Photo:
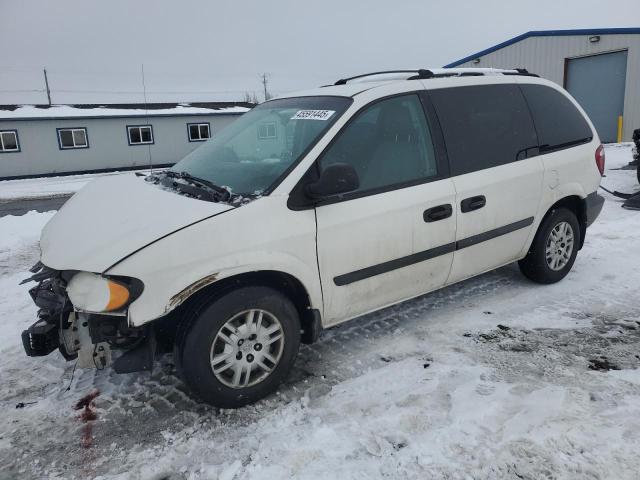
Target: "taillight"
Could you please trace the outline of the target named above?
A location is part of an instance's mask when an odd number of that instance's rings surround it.
[[[602,177],[603,175],[604,177],[605,163],[605,151],[603,145],[600,145],[596,150],[595,155],[595,159],[597,167]]]

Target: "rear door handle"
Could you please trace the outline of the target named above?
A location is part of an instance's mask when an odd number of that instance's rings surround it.
[[[425,222],[433,222],[445,219],[451,217],[452,213],[452,206],[449,204],[444,204],[425,210],[423,214],[423,218]]]
[[[483,195],[479,195],[462,200],[460,205],[461,207],[461,212],[464,213],[480,209],[486,205],[486,197]]]

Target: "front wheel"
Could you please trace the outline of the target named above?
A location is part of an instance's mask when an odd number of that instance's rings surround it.
[[[273,392],[287,375],[295,360],[300,342],[300,326],[297,310],[290,300],[277,291],[264,287],[243,287],[211,301],[187,320],[187,327],[176,340],[175,353],[180,375],[188,386],[201,398],[212,405],[222,408],[237,408],[256,401]]]
[[[566,208],[558,208],[553,211],[543,220],[533,241],[530,249],[526,257],[519,261],[520,270],[526,277],[538,283],[547,284],[558,282],[567,275],[574,263],[581,240],[579,224],[574,213]]]

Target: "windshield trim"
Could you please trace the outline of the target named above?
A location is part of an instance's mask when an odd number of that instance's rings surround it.
[[[272,184],[264,190],[262,194],[263,196],[270,195],[292,172],[315,146],[316,146],[319,141],[324,138],[331,129],[331,128],[348,110],[352,105],[354,101],[353,97],[340,95],[309,95],[307,96],[303,96],[281,97],[275,98],[261,104],[260,105],[265,105],[273,101],[280,100],[296,99],[315,98],[339,98],[347,100],[344,110],[335,118],[331,120],[331,124],[324,133],[320,135],[305,148],[294,162],[291,163],[280,176],[276,178]]]

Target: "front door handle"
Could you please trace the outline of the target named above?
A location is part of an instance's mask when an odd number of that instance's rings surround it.
[[[479,195],[462,200],[460,205],[461,207],[461,212],[464,213],[480,209],[486,205],[486,197],[483,195]]]
[[[425,210],[423,214],[423,218],[425,222],[433,222],[445,219],[451,217],[452,213],[452,206],[449,204],[444,204]]]

